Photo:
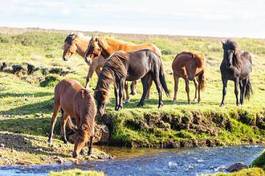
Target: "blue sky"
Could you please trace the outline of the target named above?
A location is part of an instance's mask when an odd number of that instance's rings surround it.
[[[265,0],[183,0],[179,1],[175,0],[1,0],[0,12],[1,16],[0,21],[0,26],[27,27],[35,27],[95,31],[127,33],[162,34],[190,35],[203,36],[238,37],[250,37],[265,38]]]

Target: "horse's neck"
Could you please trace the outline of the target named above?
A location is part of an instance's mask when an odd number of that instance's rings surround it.
[[[106,38],[105,37],[105,41],[107,44],[108,45],[105,49],[110,55],[117,51],[119,51],[122,47],[120,46],[125,45],[125,44],[120,41],[114,39]]]
[[[83,39],[78,39],[78,42],[76,43],[77,45],[77,53],[82,57],[84,57],[86,50],[88,46],[88,42],[90,41]]]

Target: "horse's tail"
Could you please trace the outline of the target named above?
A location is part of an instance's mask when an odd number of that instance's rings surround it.
[[[205,89],[205,85],[206,81],[205,80],[204,71],[198,76],[199,88],[200,90],[204,90]]]
[[[163,88],[167,96],[169,97],[170,95],[167,85],[165,80],[165,76],[162,63],[161,64],[159,74],[159,78]]]
[[[253,93],[252,85],[251,84],[250,79],[247,79],[247,82],[245,83],[246,85],[246,89],[244,97],[248,99],[250,98],[250,97]]]

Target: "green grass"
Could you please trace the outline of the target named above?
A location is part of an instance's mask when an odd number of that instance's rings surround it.
[[[259,168],[250,168],[246,169],[243,169],[237,172],[231,173],[222,173],[214,174],[214,176],[264,176],[265,174],[264,170],[263,170]]]
[[[221,39],[215,38],[182,37],[122,35],[115,34],[114,37],[137,43],[146,42],[151,42],[157,45],[163,52],[162,58],[166,74],[167,83],[172,97],[163,96],[164,105],[161,109],[157,109],[157,93],[154,86],[152,86],[150,100],[146,101],[143,108],[137,108],[136,105],[140,98],[142,90],[140,80],[137,86],[137,95],[131,97],[131,101],[119,112],[114,112],[114,97],[112,89],[110,100],[107,109],[107,115],[111,118],[114,127],[113,134],[113,144],[117,145],[150,147],[165,146],[169,140],[179,144],[186,141],[193,141],[202,142],[207,140],[216,141],[221,145],[227,145],[257,142],[264,142],[265,132],[265,111],[264,107],[265,83],[265,40],[240,38],[236,40],[243,50],[247,50],[253,53],[253,71],[251,76],[254,92],[254,96],[241,107],[235,106],[235,100],[233,83],[229,81],[225,107],[219,107],[222,89],[221,78],[219,68],[222,58]],[[12,74],[0,72],[0,131],[21,134],[47,137],[53,105],[53,86],[58,79],[69,78],[78,80],[84,85],[88,67],[80,56],[75,56],[66,62],[62,60],[62,47],[66,33],[58,32],[29,31],[21,34],[0,34],[0,62],[5,62],[18,64],[27,63],[46,68],[57,67],[65,69],[70,68],[71,73],[64,77],[59,76],[54,80],[49,81],[49,77],[40,78],[44,82],[42,87],[39,81],[30,81]],[[173,88],[173,78],[171,74],[171,63],[175,55],[182,51],[195,51],[206,55],[206,73],[207,87],[202,94],[202,100],[200,104],[193,102],[188,105],[183,81],[181,80],[176,104],[172,104]],[[195,127],[180,127],[180,122],[185,125],[193,125],[195,117],[201,120],[199,130]],[[95,73],[90,84],[93,89],[98,79]],[[194,85],[190,82],[191,97],[193,97]],[[28,79],[34,79],[39,75],[33,75]],[[227,129],[226,124],[232,125]]]

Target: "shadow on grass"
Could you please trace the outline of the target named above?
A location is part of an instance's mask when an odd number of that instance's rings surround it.
[[[29,96],[40,97],[49,96],[53,94],[54,93],[46,92],[38,92],[36,93],[0,93],[0,98],[11,97],[25,97]]]
[[[29,104],[18,107],[13,108],[6,111],[0,111],[0,114],[3,115],[27,115],[39,113],[51,113],[53,109],[53,99],[48,99],[50,100],[47,100],[40,102]]]
[[[34,145],[34,143],[38,143],[39,144],[44,142],[39,139],[34,137],[21,135],[17,134],[7,133],[0,133],[0,143],[3,144],[4,144],[5,148],[15,149],[16,151],[20,151],[35,154],[40,154],[50,156],[55,155],[63,157],[68,157],[70,156],[61,153],[48,146],[48,144],[46,145]]]

